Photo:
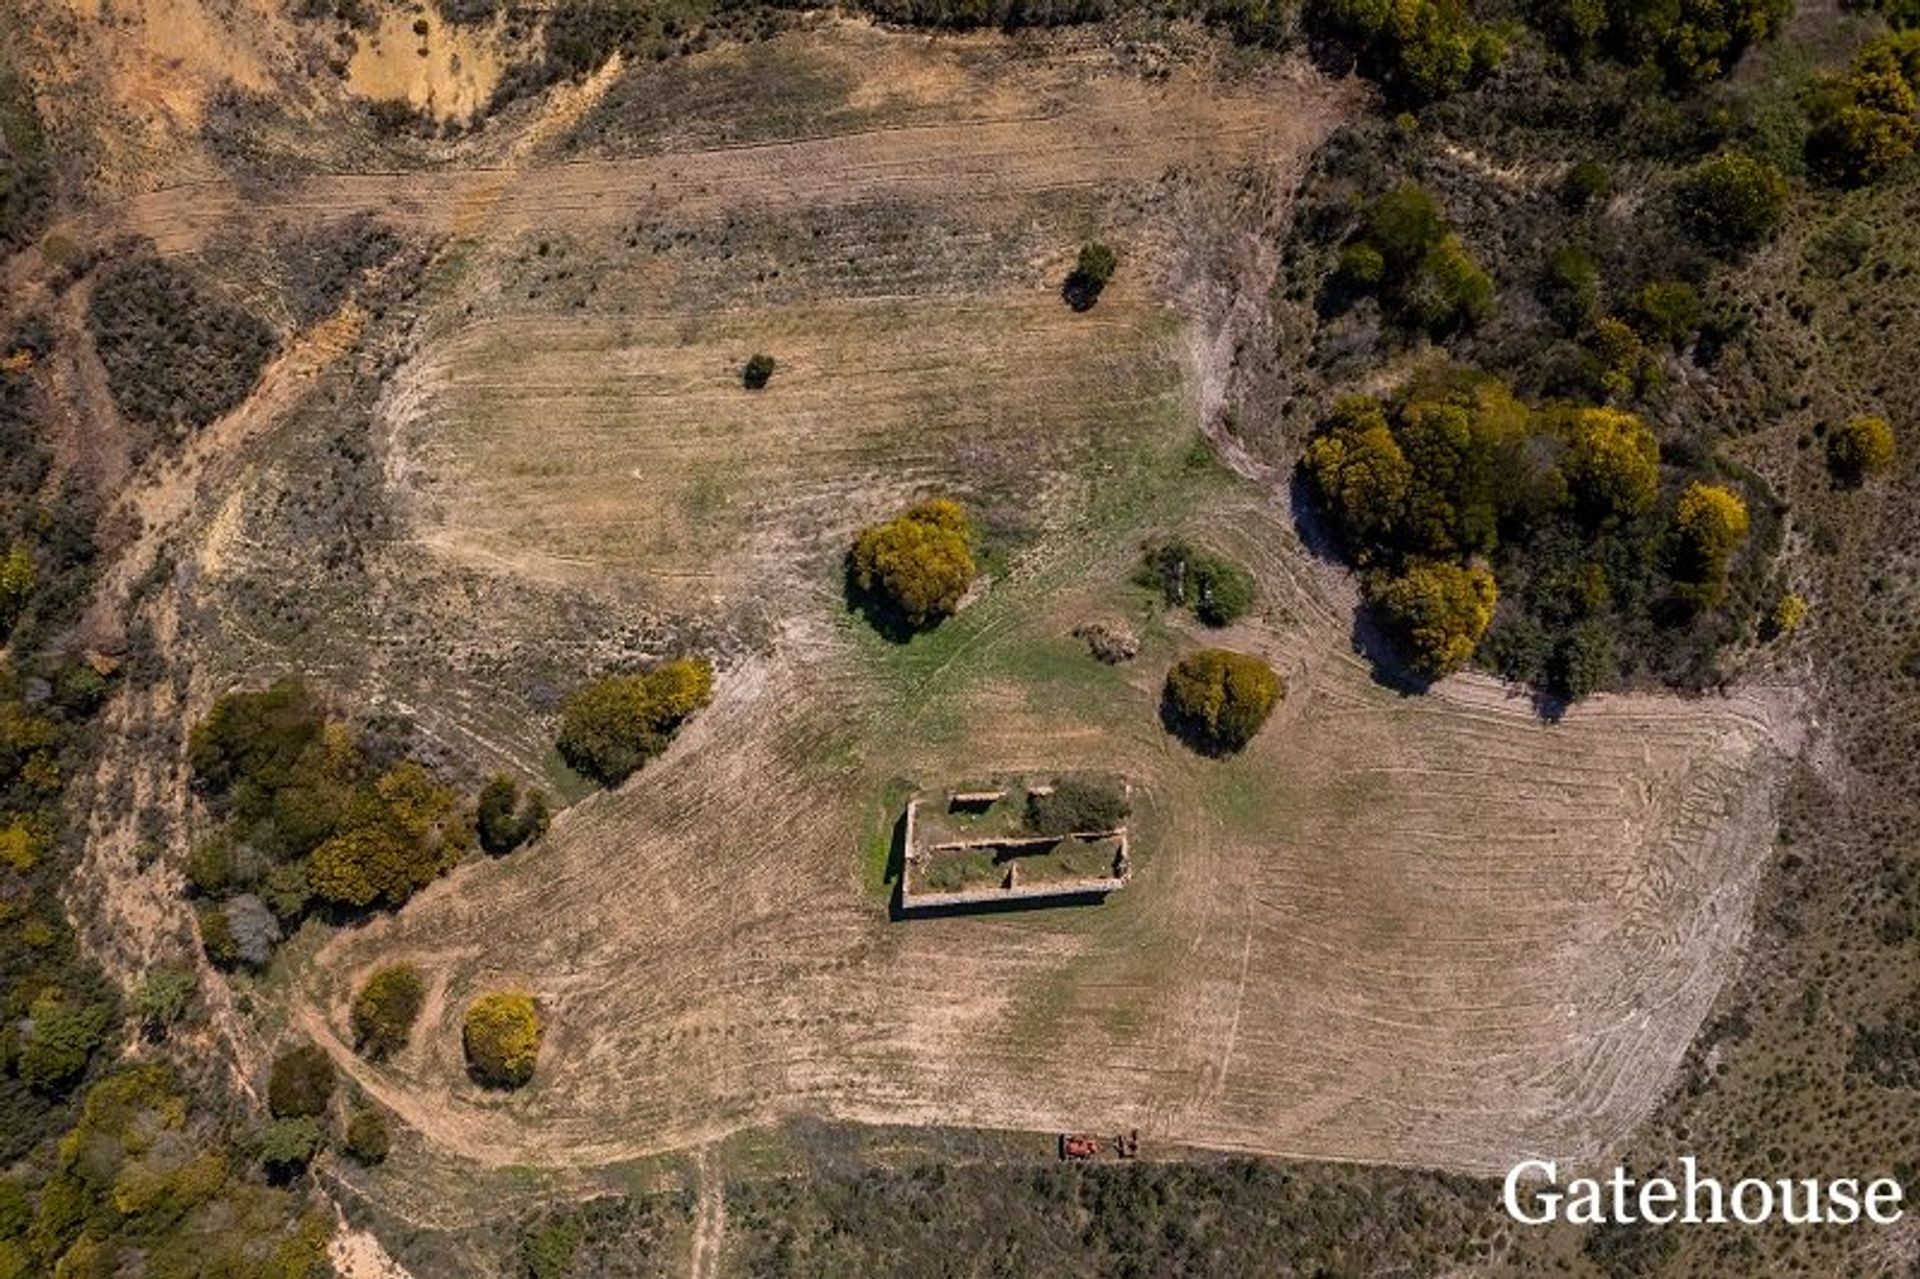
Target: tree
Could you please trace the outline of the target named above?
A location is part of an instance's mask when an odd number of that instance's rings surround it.
[[[1224,649],[1204,649],[1185,656],[1169,670],[1163,694],[1163,717],[1174,732],[1194,748],[1208,754],[1227,754],[1244,748],[1258,732],[1286,691],[1282,679],[1264,661],[1252,656]]]
[[[1412,670],[1427,678],[1438,678],[1461,668],[1470,659],[1492,619],[1498,593],[1493,575],[1482,566],[1420,561],[1397,575],[1380,575],[1369,582],[1369,600],[1402,649]]]
[[[742,379],[744,385],[747,389],[756,390],[764,388],[768,383],[777,365],[773,356],[763,353],[756,353],[748,359],[743,368]]]
[[[1458,237],[1450,234],[1427,253],[1413,277],[1404,286],[1403,307],[1409,319],[1435,336],[1475,325],[1492,310],[1495,290],[1491,279],[1466,252]]]
[[[1084,311],[1093,306],[1114,274],[1118,261],[1117,255],[1111,247],[1101,241],[1089,241],[1080,249],[1075,266],[1063,283],[1062,294],[1075,311]]]
[[[402,964],[381,969],[372,974],[353,999],[350,1008],[350,1021],[357,1051],[371,1060],[381,1060],[404,1048],[424,1004],[425,986],[419,970],[410,965]]]
[[[1562,466],[1575,507],[1586,519],[1603,524],[1629,519],[1650,509],[1658,490],[1659,444],[1643,420],[1631,413],[1606,407],[1564,410],[1552,420],[1567,444]]]
[[[1723,589],[1727,563],[1739,543],[1747,536],[1750,515],[1742,498],[1722,486],[1696,482],[1689,484],[1676,505],[1674,521],[1675,543],[1675,577],[1706,589],[1695,596],[1708,605],[1717,601]]]
[[[1582,211],[1607,199],[1612,193],[1613,180],[1610,171],[1598,161],[1588,158],[1575,162],[1563,177],[1559,191],[1559,199],[1563,206],[1572,211]]]
[[[24,609],[36,581],[34,562],[29,548],[21,543],[15,543],[0,561],[0,633],[10,630]]]
[[[1727,249],[1748,249],[1769,237],[1778,227],[1785,214],[1791,192],[1786,179],[1774,166],[1746,154],[1723,152],[1701,161],[1682,180],[1679,190],[1681,213],[1694,233],[1705,242]]]
[[[1577,701],[1603,688],[1612,681],[1618,668],[1612,638],[1603,627],[1593,623],[1586,623],[1572,629],[1556,646],[1548,667],[1548,679],[1553,691],[1571,701]]]
[[[959,503],[946,499],[932,499],[914,506],[896,518],[858,533],[849,558],[850,583],[870,614],[884,630],[909,633],[930,628],[955,611],[975,576],[971,521]]]
[[[574,771],[608,786],[616,785],[664,750],[679,727],[712,699],[713,668],[703,657],[668,659],[643,673],[604,677],[584,685],[571,696],[563,710],[557,748]]]
[[[1845,485],[1859,485],[1868,478],[1886,470],[1893,462],[1896,451],[1895,437],[1890,424],[1881,416],[1859,416],[1830,430],[1827,441],[1827,460],[1833,475]]]
[[[1805,151],[1811,165],[1825,180],[1852,187],[1877,181],[1913,154],[1920,129],[1920,35],[1908,32],[1878,41],[1861,52],[1847,76],[1825,82],[1812,96],[1808,104],[1809,132]]]
[[[1375,198],[1364,215],[1362,240],[1380,253],[1388,278],[1403,278],[1410,275],[1432,249],[1438,246],[1447,233],[1447,224],[1432,196],[1416,184],[1405,183]]]
[[[102,1002],[79,1003],[69,999],[56,990],[41,993],[28,1008],[27,1028],[15,1067],[21,1080],[37,1092],[56,1093],[64,1090],[84,1073],[93,1053],[101,1044],[114,1015],[112,1006]]]
[[[1303,459],[1304,472],[1321,503],[1327,508],[1350,552],[1363,564],[1395,539],[1404,521],[1413,472],[1388,423],[1383,407],[1369,397],[1346,397],[1337,403],[1327,427],[1309,444]]]
[[[268,1172],[276,1181],[286,1181],[301,1173],[318,1153],[324,1141],[324,1131],[317,1117],[277,1118],[265,1128],[259,1142],[260,1159]]]
[[[542,1029],[536,1005],[530,996],[516,992],[497,992],[483,996],[470,1007],[463,1024],[463,1044],[470,1069],[479,1081],[493,1087],[516,1088],[528,1082],[535,1068]]]
[[[476,829],[481,847],[490,854],[502,855],[544,834],[550,822],[550,805],[544,792],[536,790],[529,791],[524,806],[521,802],[519,784],[508,774],[496,774],[481,788],[476,807]]]
[[[1662,280],[1647,283],[1635,298],[1634,309],[1637,328],[1650,341],[1664,342],[1676,348],[1682,347],[1700,327],[1704,316],[1704,306],[1696,289],[1683,281]]]
[[[336,1084],[336,1077],[331,1059],[318,1046],[307,1044],[282,1052],[271,1065],[266,1096],[270,1112],[277,1118],[294,1118],[324,1115]]]
[[[391,1150],[391,1138],[387,1122],[379,1109],[367,1108],[354,1113],[348,1123],[345,1133],[344,1148],[359,1163],[369,1166],[383,1162]]]
[[[1056,779],[1050,790],[1029,792],[1026,817],[1028,826],[1038,834],[1053,835],[1108,831],[1120,826],[1130,814],[1130,803],[1124,783],[1115,778],[1070,774]]]
[[[308,873],[313,893],[330,902],[361,909],[380,903],[396,908],[454,864],[471,848],[472,831],[459,810],[458,797],[413,761],[403,761],[354,793],[337,833],[313,852]]]

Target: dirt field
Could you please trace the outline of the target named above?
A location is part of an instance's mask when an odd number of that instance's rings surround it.
[[[289,1014],[436,1150],[491,1164],[585,1165],[689,1147],[800,1111],[866,1121],[1038,1129],[1138,1127],[1148,1142],[1494,1171],[1522,1152],[1591,1157],[1651,1108],[1739,950],[1772,826],[1772,765],[1789,736],[1790,711],[1762,693],[1710,702],[1602,698],[1551,727],[1487,681],[1460,679],[1413,699],[1377,685],[1351,649],[1345,588],[1293,535],[1281,482],[1234,453],[1216,411],[1232,401],[1234,353],[1270,279],[1270,232],[1300,165],[1352,98],[1304,72],[1216,86],[1197,68],[1160,80],[1076,58],[979,69],[989,38],[945,43],[846,26],[784,38],[786,57],[818,56],[825,100],[750,143],[565,148],[587,99],[499,166],[310,176],[256,191],[224,179],[148,190],[66,224],[82,240],[134,230],[189,256],[220,232],[311,227],[366,210],[419,237],[446,236],[376,410],[380,476],[402,534],[372,551],[378,611],[278,640],[236,588],[251,577],[302,580],[351,615],[362,584],[320,573],[274,521],[330,406],[247,408],[210,437],[249,452],[193,471],[200,488],[141,507],[190,524],[210,628],[182,646],[206,697],[217,673],[299,663],[347,693],[406,703],[435,733],[533,771],[552,727],[530,696],[484,683],[570,602],[611,631],[624,606],[755,632],[726,654],[715,705],[630,786],[571,808],[537,848],[461,870],[393,917],[338,935],[300,968]],[[1121,770],[1136,784],[1134,883],[1103,907],[890,923],[883,880],[899,782],[1075,767]],[[1207,638],[1158,612],[1129,581],[1141,537],[1178,526],[1253,564],[1263,603],[1225,642],[1268,655],[1289,679],[1289,700],[1251,750],[1227,763],[1194,758],[1161,732],[1154,710],[1167,663]],[[990,588],[934,636],[892,647],[845,614],[834,570],[850,529],[933,487],[959,492],[983,514],[995,554]],[[511,983],[536,993],[551,1024],[535,1084],[508,1099],[476,1090],[460,1068],[457,1021],[476,992]],[[341,1042],[345,999],[365,971],[404,957],[429,971],[432,998],[413,1048],[387,1067],[360,1063]],[[1076,316],[1056,293],[1074,248],[1092,233],[1116,239],[1124,270],[1098,308]],[[1105,668],[1067,634],[1080,621],[1113,614],[1141,630],[1139,659]],[[739,388],[738,362],[763,347],[781,363],[764,393]],[[424,611],[464,592],[470,613],[392,622],[396,600]],[[402,648],[422,665],[410,683],[381,685]],[[456,629],[476,648],[456,667],[435,645]],[[1235,211],[1237,230],[1191,216],[1196,205]],[[736,74],[727,51],[683,74]],[[1249,475],[1211,463],[1204,431]],[[309,368],[291,355],[277,393]]]

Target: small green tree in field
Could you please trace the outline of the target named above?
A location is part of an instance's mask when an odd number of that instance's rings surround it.
[[[703,657],[670,659],[641,674],[612,676],[596,680],[577,690],[565,705],[557,748],[574,770],[607,786],[615,786],[664,749],[682,724],[712,699],[713,669]]]
[[[1892,428],[1885,418],[1877,416],[1860,416],[1846,422],[1830,431],[1827,442],[1827,460],[1833,475],[1844,484],[1859,485],[1868,478],[1885,470],[1892,464],[1896,454],[1896,442]]]
[[[542,1028],[536,1005],[530,996],[516,992],[497,992],[483,996],[470,1007],[463,1024],[463,1046],[472,1073],[480,1081],[494,1087],[517,1088],[531,1079],[536,1064]]]
[[[957,609],[975,575],[971,521],[962,507],[950,499],[931,499],[914,506],[896,518],[859,532],[848,559],[849,583],[856,601],[882,631],[901,636],[933,627]]]
[[[1204,649],[1182,658],[1169,672],[1163,695],[1163,718],[1170,729],[1196,749],[1207,754],[1226,754],[1242,749],[1255,737],[1285,692],[1280,676],[1257,657],[1222,649]]]
[[[774,357],[765,353],[756,353],[747,360],[742,372],[742,382],[747,389],[756,390],[764,388],[768,383],[775,370],[776,364]]]
[[[1104,242],[1094,241],[1082,245],[1074,268],[1062,286],[1062,294],[1075,311],[1083,311],[1092,307],[1111,279],[1117,267],[1118,259],[1114,250]]]
[[[1461,668],[1472,656],[1491,621],[1498,596],[1493,575],[1483,567],[1440,562],[1416,563],[1398,576],[1379,576],[1369,584],[1369,599],[1415,672],[1427,678],[1438,678]]]
[[[414,1025],[424,1005],[425,987],[420,971],[410,965],[401,964],[381,969],[372,974],[353,999],[350,1009],[350,1020],[357,1050],[369,1059],[380,1060],[404,1048]]]

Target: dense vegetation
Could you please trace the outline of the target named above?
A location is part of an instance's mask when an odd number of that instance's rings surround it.
[[[573,770],[606,786],[616,786],[653,757],[664,751],[681,724],[712,700],[713,669],[704,658],[679,658],[665,661],[642,673],[603,677],[579,688],[564,706],[557,748]]]
[[[278,942],[314,909],[358,910],[380,905],[394,908],[461,859],[474,845],[472,821],[456,794],[411,759],[383,760],[371,756],[349,725],[333,717],[300,680],[288,678],[257,692],[237,691],[219,698],[189,736],[189,757],[196,785],[219,825],[191,851],[186,869],[190,886],[199,899],[200,932],[209,957],[222,966],[264,967]]]
[[[956,501],[937,498],[921,502],[891,520],[860,531],[848,556],[848,590],[855,603],[883,633],[899,639],[934,626],[957,609],[976,573],[971,519]]]
[[[1555,406],[1532,411],[1496,378],[1455,368],[1416,378],[1388,402],[1356,396],[1341,400],[1305,451],[1301,469],[1348,554],[1364,571],[1365,593],[1414,673],[1429,679],[1458,669],[1478,654],[1503,674],[1576,697],[1613,682],[1621,668],[1683,675],[1690,634],[1711,645],[1713,612],[1726,598],[1728,577],[1749,533],[1748,504],[1704,467],[1664,465],[1659,440],[1641,416],[1619,408]]]
[[[1224,555],[1179,537],[1151,542],[1145,549],[1143,571],[1149,583],[1159,589],[1168,604],[1189,608],[1199,620],[1211,627],[1224,627],[1239,619],[1252,607],[1256,594],[1256,582],[1248,569]]]
[[[1162,715],[1169,728],[1195,749],[1207,754],[1228,754],[1244,748],[1256,735],[1286,691],[1282,680],[1266,663],[1255,657],[1222,649],[1203,649],[1183,657],[1169,671],[1164,688]]]
[[[482,1083],[499,1088],[517,1088],[530,1080],[535,1069],[543,1026],[533,998],[519,992],[498,992],[483,996],[470,1007],[463,1022],[463,1046],[471,1073]]]
[[[252,390],[277,343],[271,330],[250,312],[217,298],[185,272],[156,257],[138,257],[109,266],[96,281],[88,312],[88,324],[115,403],[129,420],[179,434],[208,424],[243,401]]]

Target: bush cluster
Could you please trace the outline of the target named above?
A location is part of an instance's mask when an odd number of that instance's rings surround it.
[[[1163,717],[1171,729],[1191,746],[1205,754],[1228,754],[1244,748],[1257,734],[1285,692],[1282,680],[1265,662],[1253,656],[1222,649],[1203,649],[1181,658],[1168,672],[1163,695]]]
[[[530,996],[516,992],[497,992],[483,996],[470,1007],[463,1024],[463,1047],[472,1073],[481,1083],[500,1088],[517,1088],[531,1079],[536,1064],[542,1028],[536,1005]]]
[[[1361,226],[1342,253],[1337,282],[1353,292],[1375,294],[1406,325],[1440,336],[1476,324],[1491,312],[1494,300],[1494,284],[1466,252],[1431,196],[1417,185],[1405,184],[1378,196],[1366,209]]]
[[[1227,627],[1246,613],[1256,597],[1256,585],[1250,570],[1226,556],[1177,538],[1150,543],[1145,552],[1144,572],[1169,604],[1189,608],[1206,626]]]
[[[1747,534],[1746,505],[1736,493],[1686,468],[1664,466],[1656,435],[1640,416],[1622,409],[1559,404],[1535,412],[1489,375],[1455,369],[1417,378],[1389,402],[1361,396],[1342,400],[1310,442],[1301,461],[1304,478],[1353,562],[1365,571],[1366,596],[1415,673],[1431,678],[1457,669],[1476,654],[1506,675],[1577,696],[1611,681],[1610,662],[1642,658],[1657,647],[1653,633],[1683,630],[1723,599],[1730,564]]]
[[[1111,777],[1069,773],[1054,780],[1051,790],[1029,793],[1026,816],[1027,825],[1037,834],[1056,835],[1111,830],[1124,823],[1130,812],[1130,803],[1124,783]]]
[[[154,256],[124,261],[104,271],[96,281],[87,320],[113,399],[127,419],[180,434],[206,425],[242,402],[252,390],[277,343],[271,330],[251,313],[216,298],[180,269]]]
[[[1728,75],[1746,49],[1777,34],[1791,10],[1791,0],[1629,0],[1579,0],[1575,3],[1536,5],[1532,11],[1565,54],[1581,62],[1601,52],[1635,65],[1657,67],[1672,87],[1684,89],[1699,86]]]
[[[455,793],[410,759],[377,770],[349,726],[333,718],[300,680],[283,679],[263,690],[233,692],[218,699],[189,735],[189,759],[197,786],[221,824],[191,851],[185,868],[191,889],[203,899],[199,914],[203,943],[216,964],[264,967],[281,937],[317,906],[362,909],[376,905],[396,907],[463,857],[474,841],[471,820]]]
[[[600,678],[576,690],[564,707],[557,748],[573,770],[606,786],[615,786],[665,749],[680,726],[711,700],[713,672],[705,658],[680,658],[663,662],[643,673]]]
[[[1473,22],[1462,0],[1309,0],[1305,14],[1312,25],[1352,46],[1362,72],[1381,83],[1390,96],[1407,103],[1424,103],[1448,96],[1488,73],[1506,57],[1505,43],[1493,28]]]
[[[1680,186],[1681,211],[1689,226],[1704,242],[1728,249],[1748,249],[1770,237],[1784,218],[1790,195],[1789,183],[1779,169],[1753,156],[1725,151],[1701,161],[1688,172]]]
[[[267,1091],[268,1108],[274,1117],[284,1119],[323,1116],[326,1112],[336,1085],[335,1071],[331,1060],[322,1049],[313,1045],[302,1045],[277,1055],[270,1069]]]
[[[1903,31],[1874,42],[1857,55],[1847,75],[1825,79],[1815,90],[1808,103],[1809,130],[1805,149],[1810,167],[1828,181],[1848,187],[1876,182],[1909,159],[1920,139],[1920,31]]]
[[[909,634],[932,627],[956,610],[975,576],[972,523],[962,506],[950,499],[929,499],[886,522],[863,530],[856,536],[848,561],[849,586],[855,601],[879,628],[891,634]]]

